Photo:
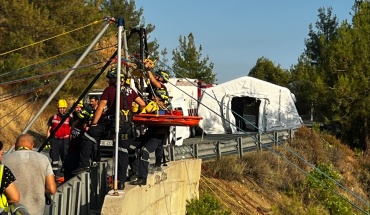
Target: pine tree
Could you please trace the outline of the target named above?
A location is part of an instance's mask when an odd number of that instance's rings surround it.
[[[187,38],[180,36],[179,41],[179,47],[173,50],[172,55],[173,53],[173,67],[176,77],[181,78],[191,78],[201,80],[206,82],[212,84],[216,82],[216,75],[212,72],[214,64],[212,62],[208,63],[209,57],[207,56],[202,59],[202,46],[200,45],[198,49],[196,47],[194,37],[192,33],[190,33]]]
[[[256,64],[250,71],[248,75],[280,86],[286,87],[290,80],[290,73],[280,68],[280,65],[275,66],[272,61],[264,57],[262,57],[257,60]]]

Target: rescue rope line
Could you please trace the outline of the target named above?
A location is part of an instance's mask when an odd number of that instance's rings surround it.
[[[28,71],[32,69],[39,68],[43,66],[53,64],[66,60],[76,57],[80,56],[82,54],[80,53],[76,54],[67,56],[63,58],[55,60],[56,61],[48,61],[62,55],[79,49],[88,45],[84,45],[79,47],[65,52],[48,58],[40,61],[36,63],[29,65],[23,67],[16,70],[11,71],[1,74],[0,73],[0,77],[2,77],[10,74],[13,76],[18,73],[21,73],[24,69],[24,72]],[[117,45],[113,45],[105,47],[97,49],[96,49],[90,52],[91,53],[97,52],[103,50],[113,47]]]
[[[36,84],[32,85],[31,86],[27,88],[25,87],[18,89],[18,91],[10,93],[6,93],[5,96],[2,97],[0,101],[1,102],[14,98],[18,97],[19,96],[29,94],[36,91],[40,90],[47,87],[55,85],[59,83],[59,80],[54,80],[56,81],[53,81],[40,87]],[[71,76],[71,78],[75,78],[86,74],[83,73],[81,74],[79,74]],[[22,92],[17,94],[15,93],[19,91],[20,91]],[[26,91],[22,91],[23,90],[28,90]],[[0,95],[1,96],[5,94]],[[38,87],[33,87],[36,86]],[[98,69],[100,69],[99,67]],[[88,70],[87,72],[89,72]]]
[[[32,99],[33,98],[28,98],[25,102],[16,108],[9,112],[5,114],[3,115],[5,116],[0,117],[0,120],[7,116],[8,116],[12,113],[19,109],[21,107],[25,105],[28,101]]]
[[[313,165],[290,149],[282,144],[279,140],[275,140],[275,138],[271,136],[257,128],[262,134],[266,134],[266,135],[280,146],[292,153],[292,154],[306,163],[311,167],[319,172],[332,181],[340,187],[365,204],[366,204],[369,208],[370,204],[368,203],[356,194],[342,185],[337,181],[332,178]],[[288,160],[287,158],[275,151],[270,147],[266,146],[263,144],[261,144],[263,147],[268,149],[268,150],[281,157],[289,163],[295,166],[298,170],[302,171],[307,175],[309,174],[304,170],[300,168],[296,165]],[[331,189],[330,190],[343,199],[348,202],[355,207],[363,212],[365,211],[362,209],[354,203],[351,202],[343,196]],[[184,78],[185,79],[194,86],[199,87],[194,84],[195,83],[190,82],[187,78],[180,74],[175,71],[170,67],[163,62],[159,61],[176,74],[177,74]],[[221,115],[198,101],[199,103],[212,112],[217,115],[221,117],[223,117]],[[243,129],[239,128],[240,129],[247,135],[249,136],[256,141],[259,142],[255,137],[249,134],[245,131]],[[178,88],[181,91],[191,98],[198,100],[186,92]],[[209,96],[214,99],[219,103],[216,98],[213,97],[206,92],[203,93],[205,93]],[[227,120],[228,122],[236,127],[239,127],[234,124]],[[256,128],[254,125],[245,119],[245,121],[249,122],[250,124]],[[222,106],[226,107],[224,108],[230,109],[221,104],[218,105]],[[175,85],[169,82],[172,86],[176,87]],[[244,117],[240,116],[236,113],[235,114],[244,119]],[[233,113],[235,112],[231,110]]]
[[[221,192],[223,193],[233,201],[235,202],[235,200],[230,197],[225,193],[217,186],[214,184],[203,175],[200,176],[202,176],[201,179],[208,188],[220,202],[224,205],[234,214],[235,214],[235,212],[231,210],[230,206],[224,201],[221,198],[215,191],[215,190],[210,187],[209,184],[211,184],[217,189]],[[239,204],[237,203],[236,203],[237,205]]]
[[[26,126],[28,125],[31,120],[31,118],[33,114],[37,107],[38,101],[38,97],[37,93],[36,93],[34,101],[34,104],[28,120],[27,119],[28,123],[27,121]]]
[[[19,50],[35,45],[52,39],[68,34],[81,29],[88,27],[92,25],[99,24],[97,23],[104,22],[101,20],[99,21],[95,21],[91,23],[86,25],[79,28],[74,29],[70,31],[68,31],[64,33],[51,37],[37,42],[29,44],[30,45],[25,45],[25,46],[14,49],[0,54],[0,56],[2,56]]]
[[[29,103],[22,111],[17,114],[9,121],[2,127],[0,127],[0,131],[14,120],[27,109],[30,105]]]
[[[25,78],[15,80],[6,82],[0,83],[0,86],[17,83],[34,79],[38,79],[44,77],[60,74],[64,72],[70,71],[73,68],[69,68],[67,69],[61,70],[54,72],[52,72],[40,75],[33,76]],[[94,66],[98,64],[104,63],[106,61],[100,61],[95,63],[94,63],[82,66],[80,66],[73,69],[75,70],[82,69]]]
[[[229,184],[225,183],[225,181],[220,179],[217,177],[212,173],[208,170],[205,164],[202,164],[202,169],[212,176],[214,178],[220,182],[226,187],[231,190],[234,194],[244,201],[244,202],[250,206],[254,209],[261,214],[264,214],[259,208],[254,206],[252,203],[247,200],[241,195],[230,186]]]

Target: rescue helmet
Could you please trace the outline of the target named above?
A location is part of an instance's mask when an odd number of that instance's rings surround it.
[[[87,121],[91,120],[93,116],[93,109],[89,106],[85,106],[87,107],[82,108],[80,112],[79,112],[77,116],[78,116],[78,118],[82,120]]]
[[[115,68],[111,68],[113,69],[109,70],[106,76],[108,79],[115,78],[117,77],[117,69]],[[124,74],[122,70],[121,69],[120,77],[123,78],[124,78]]]
[[[155,90],[155,95],[163,100],[168,100],[169,98],[168,94],[166,90],[162,88],[158,89]]]
[[[80,100],[76,106],[77,107],[81,107],[81,109],[84,105],[83,104],[83,100]]]
[[[156,71],[155,73],[159,76],[163,78],[163,82],[166,83],[169,81],[169,74],[165,71]]]
[[[130,85],[131,83],[131,77],[130,77],[127,75],[125,75],[125,76],[124,80],[125,78],[124,82],[125,84]]]
[[[67,108],[67,104],[66,100],[62,99],[60,99],[57,104],[57,107],[60,108]]]

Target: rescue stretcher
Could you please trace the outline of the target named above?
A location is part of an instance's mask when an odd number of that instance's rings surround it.
[[[133,118],[133,122],[136,124],[148,125],[163,126],[187,126],[191,127],[199,125],[199,121],[203,118],[202,117],[196,116],[190,116],[168,115],[150,114],[146,114],[140,113],[142,114],[135,115]]]

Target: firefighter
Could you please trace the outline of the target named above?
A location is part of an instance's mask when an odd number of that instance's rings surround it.
[[[140,162],[133,162],[133,170],[137,175],[139,177],[133,177],[134,180],[130,181],[132,185],[146,185],[147,176],[149,172],[149,154],[156,151],[156,162],[155,167],[160,168],[162,159],[164,155],[163,146],[167,138],[169,130],[169,126],[148,126],[146,133],[135,140],[134,145],[141,150],[138,160]],[[161,71],[155,73],[155,76],[151,71],[152,67],[146,64],[146,67],[150,81],[150,85],[148,87],[149,98],[157,104],[160,110],[168,111],[167,107],[169,103],[168,98],[169,98],[167,90],[164,84],[168,82],[169,76],[167,72]],[[139,166],[134,166],[137,164]]]
[[[64,164],[63,162],[64,170],[64,177],[65,181],[66,181],[73,177],[73,176],[72,172],[78,168],[80,152],[80,147],[84,133],[88,130],[88,125],[93,115],[93,111],[92,107],[88,106],[86,106],[81,109],[77,115],[77,119],[74,123],[72,127],[71,136],[71,140],[67,150],[67,154],[65,157]]]
[[[95,112],[99,104],[99,97],[95,95],[91,95],[90,97],[89,95],[90,105],[93,109],[94,113]]]
[[[58,170],[59,158],[64,163],[64,158],[67,153],[67,148],[70,141],[71,127],[74,122],[73,118],[69,115],[66,115],[67,101],[61,98],[57,103],[58,113],[50,117],[47,124],[48,126],[46,136],[48,139],[51,133],[54,133],[50,140],[51,149],[50,151],[50,155],[52,162],[52,168],[55,176]],[[62,120],[65,119],[62,125],[56,130],[57,127]]]
[[[81,99],[76,106],[75,109],[72,114],[74,120],[77,120],[79,118],[78,115],[83,107],[83,102]]]
[[[111,133],[114,131],[114,122],[116,111],[116,87],[117,73],[116,69],[111,69],[106,76],[108,78],[109,86],[104,91],[100,98],[99,106],[96,110],[89,129],[85,134],[82,140],[79,167],[74,173],[75,174],[89,170],[89,160],[92,154],[93,148],[99,146],[99,142],[106,132]],[[120,111],[123,115],[122,119],[127,117],[130,121],[131,119],[129,116],[133,102],[136,102],[140,107],[145,107],[145,103],[137,94],[133,89],[128,86],[125,82],[130,80],[122,72],[120,73],[121,79],[121,86]],[[131,136],[127,133],[128,131],[121,128],[122,132],[120,136],[122,140],[119,144],[118,161],[119,159],[118,167],[119,171],[118,174],[118,178],[120,182],[120,188],[124,190],[124,183],[126,180],[126,175],[128,163],[128,154],[127,149],[129,145],[128,141]],[[106,112],[102,112],[106,106]],[[127,123],[131,125],[131,122]]]

